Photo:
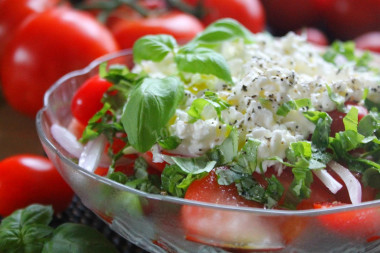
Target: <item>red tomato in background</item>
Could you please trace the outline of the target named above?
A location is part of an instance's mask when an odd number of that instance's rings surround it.
[[[303,28],[296,31],[296,34],[300,35],[305,36],[307,41],[316,45],[321,46],[327,46],[329,43],[327,38],[324,33],[320,30],[315,28],[309,27],[307,28]]]
[[[231,18],[235,19],[245,26],[248,29],[254,33],[260,32],[264,30],[266,23],[266,19],[264,10],[262,5],[259,0],[204,0],[203,4],[205,15],[202,19],[203,23],[207,25],[219,19],[224,18]],[[198,0],[185,0],[185,2],[193,6],[197,6]]]
[[[101,100],[104,94],[113,84],[97,75],[87,80],[76,92],[73,97],[71,105],[71,111],[73,115],[81,124],[86,125],[91,118],[104,106]]]
[[[132,19],[116,17],[109,17],[108,26],[114,37],[121,47],[121,48],[128,49],[132,48],[135,41],[141,37],[146,35],[163,34],[167,34],[171,35],[181,43],[187,42],[194,38],[197,34],[203,30],[203,26],[198,19],[188,14],[176,11],[172,11],[158,16],[132,18]]]
[[[63,75],[71,71],[82,68],[89,64],[94,59],[108,53],[113,52],[118,50],[118,46],[109,31],[91,16],[88,14],[64,7],[59,7],[36,15],[26,23],[22,27],[15,35],[9,45],[3,58],[1,71],[2,85],[5,98],[12,107],[21,112],[33,117],[43,104],[43,96],[46,90],[59,78]]]
[[[276,35],[282,35],[290,31],[299,29],[303,27],[312,26],[316,24],[319,20],[319,14],[315,4],[313,0],[261,0],[266,12],[267,18],[267,22],[270,27]]]
[[[338,111],[339,110],[333,110],[335,111],[328,112],[329,116],[332,118],[331,131],[330,136],[335,136],[336,133],[345,130],[343,119],[346,115],[346,113]],[[368,110],[363,106],[353,103],[349,102],[345,104],[348,110],[353,106],[355,106],[358,110],[358,121],[359,121],[365,116],[368,114]]]
[[[338,39],[345,40],[350,40],[364,33],[376,30],[380,30],[380,0],[332,0],[324,2],[324,8],[323,15],[326,21],[326,27],[332,36]]]
[[[11,39],[18,28],[26,18],[34,14],[42,12],[55,6],[59,3],[59,0],[2,0],[0,2],[0,59],[1,59],[6,45]]]
[[[374,52],[380,53],[380,31],[374,31],[376,32],[372,32],[366,33],[358,37],[354,40],[356,44],[356,47],[363,50],[368,50]]]
[[[52,205],[56,213],[66,209],[71,202],[73,196],[73,192],[63,179],[59,173],[48,159],[41,156],[24,154],[10,157],[5,159],[0,162],[0,216],[6,216],[18,209],[23,208],[31,204],[36,203],[48,205]]]
[[[380,221],[380,208],[364,208],[366,209],[348,211],[344,212],[340,212],[336,214],[328,214],[321,216],[317,216],[322,225],[328,230],[341,235],[354,238],[357,236],[364,236],[369,239],[380,235],[379,233]],[[323,209],[327,208],[336,207],[345,204],[338,202],[332,203],[315,203],[314,206],[315,209]]]

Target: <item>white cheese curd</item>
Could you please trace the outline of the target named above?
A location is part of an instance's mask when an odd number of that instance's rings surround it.
[[[197,74],[186,74],[185,92],[186,102],[176,112],[170,128],[171,134],[178,136],[182,141],[178,148],[169,152],[189,156],[199,156],[221,143],[229,135],[228,124],[236,128],[248,138],[255,138],[261,142],[258,151],[258,157],[264,171],[270,166],[276,166],[281,170],[281,165],[277,162],[264,159],[275,156],[285,159],[285,152],[291,143],[307,139],[314,131],[315,125],[304,117],[301,111],[291,111],[285,118],[276,114],[279,107],[287,101],[305,98],[309,98],[314,108],[307,108],[312,110],[331,111],[336,109],[336,105],[329,97],[326,86],[330,87],[333,92],[345,98],[358,101],[362,99],[365,87],[369,90],[368,98],[375,101],[380,99],[380,83],[379,76],[365,72],[356,71],[354,65],[349,63],[339,67],[325,61],[321,56],[323,50],[306,42],[304,38],[289,32],[287,36],[280,38],[275,38],[267,34],[253,34],[255,43],[245,44],[243,40],[237,40],[223,43],[218,50],[224,57],[229,65],[234,85],[229,85],[214,76]],[[212,106],[206,106],[202,114],[202,118],[192,123],[187,112],[195,98],[204,98],[204,90],[209,90],[216,93],[219,98],[227,102],[232,106],[222,111],[220,120]],[[176,73],[173,56],[169,55],[161,63],[142,62],[134,71],[143,71],[153,76],[162,77]]]

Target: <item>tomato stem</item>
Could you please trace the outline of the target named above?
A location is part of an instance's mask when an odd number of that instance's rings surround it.
[[[171,8],[175,8],[183,12],[191,14],[198,18],[201,18],[206,15],[205,14],[204,3],[203,5],[204,0],[199,0],[197,1],[197,5],[194,7],[191,6],[187,4],[181,0],[166,0],[167,5]]]

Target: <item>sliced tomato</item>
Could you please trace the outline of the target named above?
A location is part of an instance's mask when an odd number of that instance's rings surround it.
[[[283,247],[283,239],[277,227],[272,223],[272,219],[268,219],[257,215],[196,206],[191,206],[187,205],[182,207],[181,214],[181,218],[188,240],[195,241],[226,248],[265,249],[278,249]],[[239,195],[234,185],[224,186],[218,184],[216,173],[212,171],[205,177],[195,181],[189,186],[185,195],[185,199],[217,204],[239,207],[255,207],[262,208],[262,205],[245,199]]]
[[[333,110],[335,111],[328,112],[328,113],[332,119],[331,130],[330,136],[335,136],[335,133],[345,130],[344,126],[343,119],[346,115],[346,113],[338,111],[339,110]],[[346,105],[347,109],[350,110],[350,108],[354,106],[358,109],[358,119],[359,121],[365,116],[368,114],[368,110],[363,106],[355,103],[349,102]]]
[[[320,222],[327,230],[337,233],[343,236],[355,238],[356,237],[374,238],[380,235],[380,208],[376,207],[371,208],[360,208],[360,209],[317,216]],[[339,202],[332,202],[334,203],[326,202],[314,203],[314,209],[322,209],[340,206],[346,204]]]
[[[111,83],[97,75],[87,80],[76,92],[72,100],[71,109],[73,115],[81,124],[86,125],[91,118],[104,106],[101,100],[104,94],[112,85]]]
[[[142,157],[146,160],[149,165],[149,166],[158,171],[161,172],[163,171],[165,167],[168,163],[164,161],[165,162],[158,162],[160,163],[153,162],[153,156],[152,152],[149,151],[143,154],[142,153]]]

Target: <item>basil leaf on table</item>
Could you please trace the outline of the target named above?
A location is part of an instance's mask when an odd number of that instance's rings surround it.
[[[151,148],[160,138],[166,125],[173,116],[177,107],[184,97],[184,87],[180,80],[174,77],[168,77],[163,79],[149,78],[145,78],[131,93],[122,116],[121,121],[128,136],[128,141],[134,148],[140,152],[145,152]]]
[[[229,84],[233,83],[230,71],[228,65],[226,61],[222,55],[210,49],[206,48],[183,47],[175,56],[175,61],[177,65],[178,70],[183,72],[204,74],[213,75],[220,79],[225,81]]]
[[[85,225],[69,223],[66,223],[56,228],[50,241],[45,244],[42,253],[68,253],[66,252],[75,253],[114,253],[118,252],[114,246],[106,239],[104,237],[101,233],[94,229]]]
[[[168,35],[149,35],[143,37],[136,41],[133,47],[133,54],[135,63],[139,63],[143,60],[150,60],[154,62],[159,62],[163,60],[169,53],[173,51],[176,46],[177,48],[177,42],[172,36]]]

